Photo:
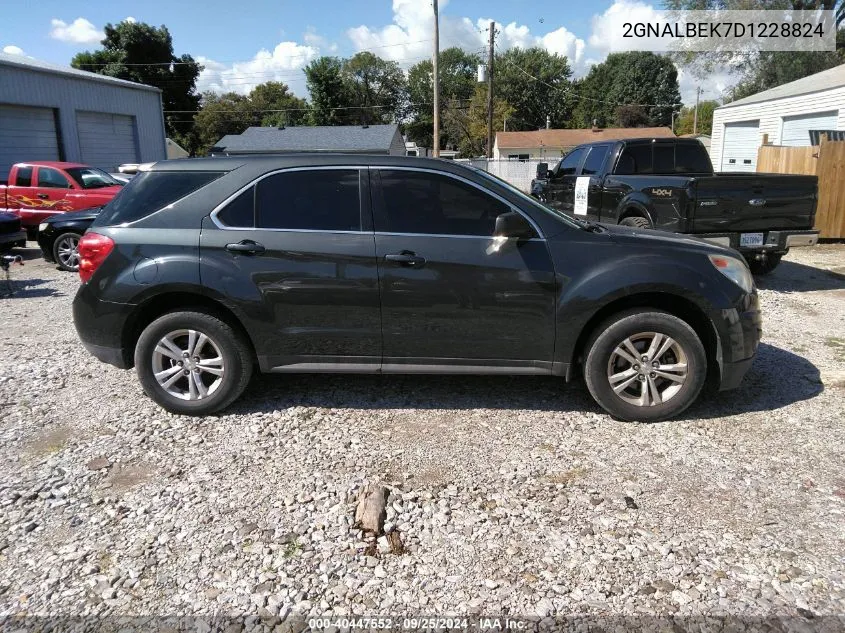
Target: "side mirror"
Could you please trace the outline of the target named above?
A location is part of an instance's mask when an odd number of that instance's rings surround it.
[[[548,163],[542,162],[538,164],[536,170],[536,177],[539,179],[546,179],[548,176]]]
[[[499,237],[523,239],[528,239],[536,236],[533,228],[526,218],[514,211],[510,211],[499,215],[496,219],[495,224],[494,236]]]

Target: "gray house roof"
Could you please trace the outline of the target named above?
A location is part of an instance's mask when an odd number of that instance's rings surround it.
[[[317,151],[361,153],[388,153],[399,131],[397,125],[348,126],[310,126],[278,128],[274,127],[251,127],[239,135],[227,135],[220,139],[211,150],[212,153],[268,153],[291,152],[313,152]]]
[[[80,79],[101,82],[133,89],[161,92],[160,88],[134,82],[64,66],[44,62],[22,55],[13,55],[0,52],[0,66],[9,66],[31,71],[47,73]]]
[[[732,102],[722,106],[719,109],[768,101],[822,91],[845,86],[845,65],[841,65],[776,87]]]

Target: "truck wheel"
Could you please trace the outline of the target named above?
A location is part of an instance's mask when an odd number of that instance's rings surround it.
[[[79,267],[79,262],[78,245],[81,237],[78,233],[72,232],[67,232],[58,236],[54,242],[53,249],[53,257],[60,269],[71,272],[77,272]]]
[[[678,415],[695,401],[705,382],[707,365],[704,347],[694,330],[684,321],[668,313],[646,308],[618,313],[598,327],[588,343],[586,360],[584,364],[584,376],[589,391],[599,405],[612,415],[623,420],[649,422],[659,421]]]
[[[134,360],[138,377],[144,392],[163,408],[173,413],[191,415],[207,415],[227,407],[242,394],[250,379],[253,366],[251,348],[241,335],[225,322],[208,313],[191,311],[166,313],[146,327],[137,341]]]
[[[647,229],[651,228],[651,224],[648,219],[640,216],[630,216],[624,219],[618,223],[623,226],[628,226],[643,229]]]
[[[765,260],[747,259],[748,265],[753,275],[764,275],[773,271],[779,264],[782,258],[782,254],[770,254]]]

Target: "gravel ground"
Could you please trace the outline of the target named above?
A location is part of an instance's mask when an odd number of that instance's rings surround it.
[[[192,418],[166,414],[143,396],[133,374],[93,361],[77,342],[69,308],[78,279],[42,262],[30,248],[26,267],[12,270],[20,291],[0,301],[4,325],[0,334],[0,615],[377,614],[512,614],[544,617],[557,614],[786,616],[801,619],[845,613],[845,245],[795,250],[773,275],[760,281],[765,333],[757,361],[739,390],[705,396],[679,420],[651,425],[621,423],[600,412],[582,385],[552,379],[469,377],[263,376],[254,380],[244,398],[220,417]],[[364,483],[388,485],[387,528],[400,536],[371,542],[353,527],[356,495]]]

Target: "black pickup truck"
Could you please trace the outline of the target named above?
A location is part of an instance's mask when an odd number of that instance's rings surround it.
[[[817,200],[817,176],[750,173],[714,173],[707,151],[699,141],[692,139],[645,138],[592,143],[575,147],[550,171],[544,162],[537,167],[537,178],[531,184],[532,195],[555,209],[593,221],[688,234],[741,251],[755,275],[772,271],[791,247],[812,245],[818,242],[818,231],[813,230]]]

